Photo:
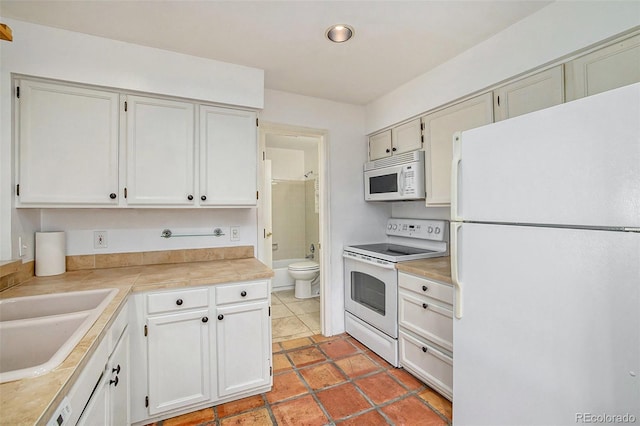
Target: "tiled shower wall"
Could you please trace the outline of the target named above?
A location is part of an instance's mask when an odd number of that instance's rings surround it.
[[[286,180],[274,180],[272,187],[272,211],[273,243],[278,245],[276,250],[274,245],[273,259],[276,260],[304,258],[310,252],[309,247],[313,243],[317,250],[319,238],[319,216],[315,208],[315,180],[311,179],[306,181]]]

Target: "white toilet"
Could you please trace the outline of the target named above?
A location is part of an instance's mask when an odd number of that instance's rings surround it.
[[[297,298],[303,299],[315,297],[319,295],[319,282],[320,268],[318,263],[313,261],[303,261],[290,264],[288,267],[288,271],[291,277],[295,279],[295,291],[294,296]]]

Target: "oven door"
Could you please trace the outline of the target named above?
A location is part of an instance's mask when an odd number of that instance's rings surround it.
[[[345,308],[348,312],[393,338],[398,338],[397,313],[397,295],[398,291],[397,280],[397,273],[394,263],[388,262],[381,264],[360,258],[356,255],[346,252],[344,254]]]

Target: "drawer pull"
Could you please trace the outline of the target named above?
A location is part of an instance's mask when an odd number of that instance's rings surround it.
[[[423,303],[422,306],[425,310],[426,309],[430,306],[426,303]]]
[[[222,320],[224,317],[225,316],[221,314],[217,316],[218,320]]]
[[[176,304],[176,305],[181,306],[183,304],[183,300],[181,299],[177,299]]]
[[[422,289],[424,292],[428,291],[428,288],[425,284],[424,286],[423,284]]]
[[[422,346],[422,350],[425,354],[428,350],[428,348],[424,346]]]
[[[241,293],[242,298],[243,297],[246,297],[247,293],[247,292],[243,290]]]
[[[205,323],[209,322],[208,321],[208,316],[207,318],[206,316],[202,318],[202,322]]]
[[[114,380],[110,380],[109,384],[111,385],[112,384],[117,387],[119,380],[117,375]]]
[[[119,374],[121,369],[120,365],[118,364],[116,368],[112,368],[112,372],[116,372],[114,373]]]

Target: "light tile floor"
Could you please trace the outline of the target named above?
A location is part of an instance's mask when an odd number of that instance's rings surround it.
[[[272,336],[273,342],[278,342],[315,335],[321,333],[320,316],[320,297],[305,299],[297,299],[294,295],[294,290],[286,290],[272,293],[272,309],[271,313],[272,321]]]

